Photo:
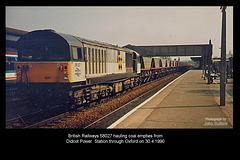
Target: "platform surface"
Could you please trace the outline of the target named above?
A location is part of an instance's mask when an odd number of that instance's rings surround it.
[[[113,123],[112,128],[132,128],[130,129],[139,128],[151,128],[155,129],[176,128],[220,128],[233,128],[233,101],[226,95],[226,107],[219,107],[219,84],[215,83],[208,85],[206,81],[202,77],[201,70],[189,70],[179,78],[172,83],[150,100],[139,108],[134,112],[125,118],[123,118],[114,124]]]

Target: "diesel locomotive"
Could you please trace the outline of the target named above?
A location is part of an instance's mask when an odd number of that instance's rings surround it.
[[[186,69],[188,65],[176,61],[164,60],[157,57],[153,58],[140,56],[136,51],[118,46],[97,41],[90,40],[67,34],[59,33],[53,30],[35,30],[24,35],[17,41],[18,55],[18,60],[16,63],[16,82],[18,85],[18,94],[26,98],[35,104],[43,103],[54,104],[61,104],[66,103],[71,107],[81,105],[87,105],[91,102],[117,93],[134,87],[171,73]]]

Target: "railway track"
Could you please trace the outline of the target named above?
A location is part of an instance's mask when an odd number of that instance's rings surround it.
[[[44,120],[58,116],[59,114],[66,113],[66,110],[64,106],[56,105],[57,106],[53,106],[46,109],[39,109],[32,112],[26,113],[28,114],[20,115],[18,114],[17,116],[11,119],[7,120],[6,121],[6,127],[7,129],[16,128],[27,128],[32,125],[34,125],[41,122],[43,123]]]
[[[166,76],[153,81],[142,85],[109,98],[104,98],[99,102],[95,102],[91,103],[89,107],[81,107],[73,111],[68,111],[45,119],[29,125],[23,124],[25,118],[19,118],[18,123],[22,121],[22,126],[20,125],[17,127],[26,129],[29,128],[57,128],[55,129],[62,128],[81,128],[85,129],[90,128],[106,128],[112,123],[123,115],[125,114],[137,105],[142,101],[150,96],[179,76],[182,73],[174,73],[176,74]]]

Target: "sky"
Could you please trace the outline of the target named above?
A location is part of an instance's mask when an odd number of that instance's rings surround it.
[[[23,30],[30,31],[41,29],[53,29],[58,32],[69,34],[85,38],[122,46],[129,44],[136,45],[164,45],[187,44],[208,44],[210,38],[213,45],[213,56],[220,56],[221,36],[222,13],[219,6],[183,7],[163,7],[159,6],[145,7],[85,7],[40,7],[6,6],[6,17],[5,21],[6,27],[10,27]],[[233,54],[233,7],[228,6],[226,10],[227,28],[227,54],[230,49]]]

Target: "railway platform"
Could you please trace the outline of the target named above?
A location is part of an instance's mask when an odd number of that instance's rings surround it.
[[[173,81],[137,107],[118,120],[107,128],[122,129],[132,129],[139,128],[143,129],[146,128],[153,129],[184,128],[188,129],[209,128],[233,128],[233,100],[231,95],[226,97],[226,106],[220,106],[220,94],[219,96],[220,85],[216,79],[213,84],[208,85],[205,80],[201,76],[201,70],[190,70],[185,73]]]

